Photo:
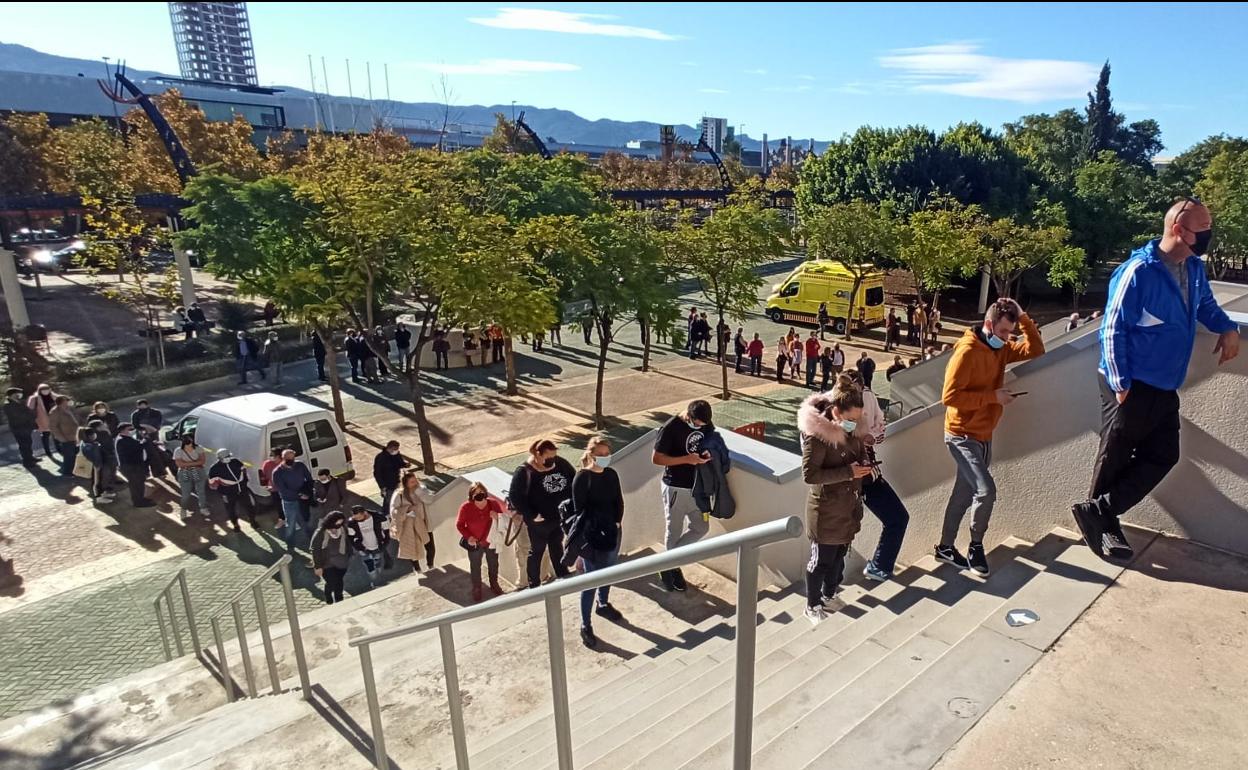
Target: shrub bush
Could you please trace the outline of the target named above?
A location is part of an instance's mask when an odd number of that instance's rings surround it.
[[[218,323],[222,328],[231,332],[248,329],[256,317],[256,310],[252,304],[227,300],[221,300],[218,304]]]

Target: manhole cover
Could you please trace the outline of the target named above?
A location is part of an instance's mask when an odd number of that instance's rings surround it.
[[[961,697],[956,697],[948,701],[947,706],[950,713],[959,718],[964,719],[968,719],[973,718],[979,714],[979,704],[967,698]]]

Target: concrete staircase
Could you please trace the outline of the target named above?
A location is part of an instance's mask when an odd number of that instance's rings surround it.
[[[766,590],[760,595],[753,740],[755,768],[846,767],[929,768],[1026,672],[1123,570],[1096,558],[1069,532],[1058,529],[1033,545],[1011,538],[991,552],[992,577],[981,581],[925,557],[886,584],[849,585],[841,595],[847,606],[814,629],[802,616],[805,598],[792,590]],[[594,624],[604,647],[592,652],[576,643],[579,621],[572,596],[563,605],[576,768],[719,768],[730,767],[734,649],[730,582],[696,566],[685,571],[701,589],[682,596],[663,594],[649,584],[617,587],[612,601],[628,617],[628,625]],[[419,610],[411,597],[414,580],[405,589],[395,583],[390,599],[345,610],[311,625],[310,637],[341,635],[341,642],[313,661],[314,699],[308,704],[295,691],[226,705],[203,674],[193,677],[199,707],[187,709],[185,661],[171,663],[169,677],[148,675],[142,692],[172,709],[158,718],[116,706],[137,688],[117,685],[94,713],[70,713],[57,737],[57,720],[29,720],[0,729],[5,743],[39,757],[39,747],[82,741],[81,724],[92,716],[112,728],[96,738],[100,748],[29,767],[154,768],[265,768],[293,766],[369,767],[372,753],[358,661],[344,645],[347,637],[443,609],[422,599]],[[545,623],[539,606],[492,615],[456,628],[457,648],[472,768],[557,768],[545,646]],[[388,750],[396,768],[454,768],[436,633],[414,637],[375,653]],[[1012,629],[1005,616],[1012,609],[1029,609],[1039,621]],[[1141,551],[1153,533],[1132,535]]]

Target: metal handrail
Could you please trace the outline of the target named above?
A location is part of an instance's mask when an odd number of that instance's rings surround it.
[[[179,570],[156,595],[153,602],[166,660],[171,661],[173,656],[161,606],[161,600],[164,599],[168,608],[169,618],[173,639],[179,656],[185,654],[171,592],[174,583],[179,583],[193,649],[197,653],[201,649],[192,601],[186,579],[185,568]]]
[[[228,612],[232,614],[249,696],[257,697],[256,680],[243,620],[241,602],[249,591],[254,599],[271,687],[274,694],[280,694],[281,686],[261,587],[275,574],[280,574],[287,614],[303,698],[309,701],[311,696],[310,681],[290,574],[291,556],[283,555],[276,563],[254,579],[207,617],[212,629],[220,668],[221,678],[229,703],[236,699],[220,623],[221,617]]]
[[[559,769],[573,769],[571,732],[564,652],[561,597],[650,575],[734,552],[738,554],[733,767],[737,770],[749,770],[752,750],[752,729],[759,547],[800,536],[805,529],[800,518],[791,516],[707,540],[508,595],[387,630],[351,639],[348,646],[358,647],[370,715],[376,766],[379,770],[389,770],[378,697],[371,657],[371,644],[437,628],[439,632],[457,769],[468,770],[469,764],[452,629],[453,624],[540,602],[545,603]]]

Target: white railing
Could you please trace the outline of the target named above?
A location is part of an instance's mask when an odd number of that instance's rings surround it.
[[[468,770],[469,763],[452,627],[458,623],[540,602],[545,605],[559,770],[573,769],[572,746],[561,605],[561,597],[650,575],[730,553],[737,552],[737,592],[733,769],[749,770],[751,758],[759,547],[800,536],[805,528],[798,517],[788,517],[704,541],[519,592],[384,631],[352,639],[349,644],[359,650],[373,736],[376,768],[389,770],[380,709],[371,656],[372,644],[437,628],[439,633],[457,768]]]

